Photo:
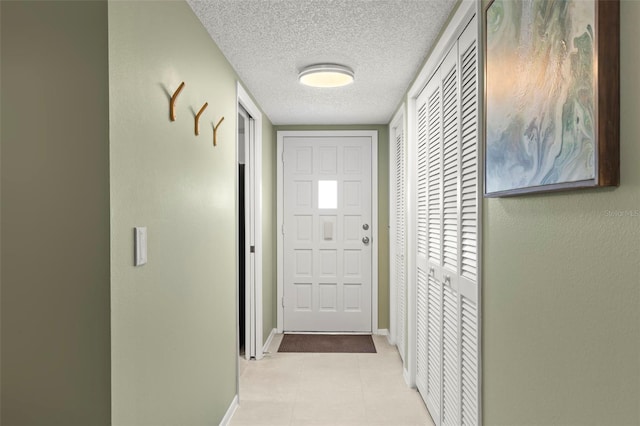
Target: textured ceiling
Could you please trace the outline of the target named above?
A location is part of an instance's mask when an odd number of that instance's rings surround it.
[[[456,2],[450,0],[187,0],[198,17],[264,111],[274,124],[387,124],[431,47]],[[313,63],[340,63],[355,70],[355,83],[342,88],[325,89],[311,88],[299,84],[297,79],[299,70]]]

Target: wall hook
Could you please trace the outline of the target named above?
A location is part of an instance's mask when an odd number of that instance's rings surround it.
[[[204,104],[196,115],[195,118],[195,135],[199,135],[199,120],[201,115],[207,107],[208,106],[208,102],[205,102]]]
[[[176,120],[175,115],[175,102],[178,96],[182,90],[185,84],[183,81],[172,96],[170,100],[170,118],[171,122]]]
[[[224,116],[223,116],[214,127],[214,136],[213,141],[214,147],[217,146],[217,132],[218,128],[223,121],[224,120]]]

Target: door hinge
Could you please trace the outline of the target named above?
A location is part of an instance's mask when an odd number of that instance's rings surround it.
[[[255,246],[251,245],[253,246],[250,246],[250,253],[255,253]]]
[[[284,306],[284,297],[282,297],[281,300],[281,304],[284,309],[285,304]]]
[[[285,226],[286,225],[282,224],[281,231],[284,236],[285,233]]]
[[[281,160],[284,165],[285,158],[284,151],[284,150],[283,150],[281,154]]]

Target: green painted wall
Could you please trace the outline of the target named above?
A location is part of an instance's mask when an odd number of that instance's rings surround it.
[[[218,424],[236,393],[236,228],[236,74],[185,1],[131,2],[111,1],[109,5],[109,71],[110,85],[112,277],[112,367],[113,425],[140,426]],[[140,267],[133,267],[133,226],[148,226],[148,263]],[[177,99],[177,121],[169,121],[169,97],[183,80],[186,86]],[[201,119],[201,136],[194,136],[194,114],[205,101],[210,104]],[[225,119],[218,131],[218,147],[212,147],[212,125],[223,115]],[[272,133],[271,125],[264,116],[267,139]]]
[[[274,141],[277,131],[296,130],[373,130],[378,132],[378,248],[378,320],[378,329],[389,329],[389,130],[387,125],[335,125],[331,126],[303,125],[280,125],[274,127]],[[272,226],[276,226],[275,216]]]
[[[621,1],[621,186],[615,189],[587,190],[503,199],[484,199],[483,389],[484,395],[484,420],[486,425],[639,425],[640,421],[640,169],[640,121],[637,116],[640,109],[640,51],[637,44],[640,39],[640,1]]]
[[[270,122],[266,119],[263,123],[262,146],[262,201],[263,215],[262,219],[263,255],[263,342],[267,340],[271,331],[277,327],[277,236],[276,232],[277,226],[277,183],[277,164],[276,160],[277,154],[277,145],[274,131]]]
[[[2,226],[1,281],[2,413],[0,423],[7,426],[36,425],[84,426],[110,425],[110,369],[109,162],[107,5],[106,1],[72,2],[1,1],[1,137],[2,141],[1,210]]]

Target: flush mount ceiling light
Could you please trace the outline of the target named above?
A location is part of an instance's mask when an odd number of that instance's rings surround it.
[[[307,67],[300,71],[299,76],[300,83],[308,86],[325,88],[338,87],[344,86],[353,83],[354,79],[354,71],[348,67],[342,65],[332,64],[315,64]]]

